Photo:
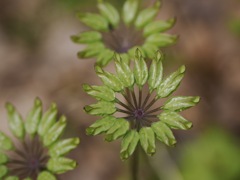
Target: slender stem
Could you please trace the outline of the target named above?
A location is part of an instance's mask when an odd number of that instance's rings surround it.
[[[127,90],[127,95],[123,93],[122,94],[125,99],[129,105],[129,107],[130,105],[132,109],[135,109],[133,105],[130,100],[130,97],[129,90]]]
[[[139,161],[139,145],[137,145],[135,152],[133,154],[131,166],[132,180],[138,180],[138,175]]]
[[[134,119],[134,117],[135,116],[131,115],[129,116],[119,117],[122,118],[129,120]]]
[[[158,118],[157,115],[153,115],[152,114],[144,116],[147,118],[156,118],[157,119]]]
[[[158,100],[154,98],[147,106],[144,110],[145,111],[146,111]]]
[[[143,109],[144,109],[151,95],[149,92],[143,103],[142,108]]]
[[[116,103],[117,103],[130,111],[133,111],[133,109],[120,101],[121,100],[116,99]]]
[[[138,108],[141,108],[142,98],[142,89],[139,89],[139,97]]]
[[[119,112],[125,113],[131,115],[132,113],[132,112],[125,110],[117,108],[115,109]]]
[[[135,93],[133,90],[132,93],[131,91],[133,102],[134,100],[135,109],[139,108],[138,107],[136,98]]]
[[[161,107],[158,107],[158,108],[145,112],[145,114],[148,114],[162,110],[161,109]]]

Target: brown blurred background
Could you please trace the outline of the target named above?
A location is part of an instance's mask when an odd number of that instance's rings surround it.
[[[187,70],[184,80],[175,95],[201,95],[201,103],[195,107],[182,114],[193,122],[194,128],[189,131],[174,131],[178,142],[177,148],[168,148],[157,142],[157,154],[151,158],[141,157],[141,179],[164,180],[240,180],[240,174],[240,80],[240,1],[234,0],[163,0],[163,5],[159,14],[158,19],[167,19],[176,15],[177,19],[176,26],[169,32],[181,35],[179,41],[175,46],[163,50],[166,54],[165,67],[167,72],[175,69],[181,64],[186,64]],[[12,102],[24,117],[32,106],[34,98],[38,96],[43,100],[44,108],[48,108],[51,102],[56,102],[59,108],[59,114],[65,114],[69,121],[66,136],[78,136],[82,139],[78,149],[69,154],[79,162],[78,169],[61,176],[61,179],[81,180],[128,180],[130,173],[128,169],[129,161],[122,163],[119,157],[120,142],[107,143],[103,141],[103,136],[89,137],[85,135],[85,128],[94,122],[97,118],[85,114],[82,109],[84,105],[91,104],[94,100],[85,94],[80,86],[84,83],[93,84],[100,82],[93,70],[94,60],[78,60],[76,54],[82,47],[71,42],[70,35],[76,34],[87,29],[76,19],[75,12],[96,11],[96,0],[27,0],[23,1],[9,0],[0,0],[0,129],[8,133],[6,114],[4,106],[6,101]],[[113,4],[120,9],[124,1],[112,0]],[[153,2],[144,0],[143,6]]]

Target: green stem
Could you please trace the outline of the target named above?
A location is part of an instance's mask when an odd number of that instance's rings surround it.
[[[139,146],[138,144],[132,158],[131,167],[132,180],[138,180],[138,176],[139,164]]]

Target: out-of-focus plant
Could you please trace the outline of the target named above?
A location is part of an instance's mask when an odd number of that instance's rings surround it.
[[[230,30],[235,34],[240,37],[240,19],[232,19],[229,23]]]
[[[98,66],[105,66],[111,61],[115,52],[120,53],[122,57],[127,60],[133,58],[136,48],[140,48],[143,53],[143,56],[150,59],[154,57],[155,53],[159,48],[168,46],[173,44],[177,41],[177,36],[164,33],[164,32],[172,27],[175,23],[175,17],[165,21],[158,20],[154,22],[154,19],[158,13],[161,4],[159,0],[151,7],[139,11],[139,0],[126,0],[120,14],[117,9],[109,3],[99,0],[97,6],[101,14],[87,13],[78,13],[77,16],[81,22],[92,29],[92,30],[80,33],[71,37],[74,42],[87,45],[86,48],[78,53],[78,58],[85,58],[96,57]]]
[[[116,55],[115,60],[116,74],[109,73],[98,66],[95,67],[97,75],[100,77],[104,85],[102,86],[96,86],[84,85],[83,87],[86,92],[98,100],[96,104],[89,105],[84,108],[88,114],[101,116],[102,118],[90,126],[87,130],[87,134],[92,135],[96,135],[102,133],[106,133],[106,137],[105,140],[112,141],[122,137],[121,154],[121,158],[124,160],[133,154],[139,141],[147,155],[153,155],[155,152],[155,137],[167,145],[172,147],[176,142],[176,141],[171,129],[180,129],[185,130],[192,127],[192,123],[185,119],[179,113],[177,113],[194,106],[199,102],[200,97],[186,96],[170,97],[162,106],[155,108],[156,102],[163,98],[169,97],[178,87],[184,75],[185,70],[185,66],[182,66],[176,71],[166,78],[163,78],[163,69],[162,64],[163,56],[159,51],[153,61],[149,69],[140,51],[141,50],[136,50],[136,54],[134,62],[134,66],[133,71],[130,67],[120,56]],[[146,95],[144,97],[142,91],[144,86],[148,88]],[[123,98],[126,102],[125,102],[119,98]]]
[[[181,164],[183,176],[184,176],[184,180],[223,180],[235,180],[240,179],[240,160],[239,162],[240,146],[235,141],[234,143],[233,137],[223,130],[215,127],[210,128],[197,139],[196,139],[191,143],[187,144],[185,148],[183,149],[182,154]]]
[[[62,115],[58,121],[57,118],[57,109],[56,104],[53,103],[49,109],[42,116],[42,103],[40,99],[36,98],[32,109],[28,115],[25,122],[12,104],[8,103],[6,105],[8,116],[8,120],[11,131],[18,141],[16,144],[4,133],[0,131],[0,179],[11,180],[25,179],[26,180],[53,180],[57,179],[55,174],[60,174],[72,170],[76,167],[76,163],[74,160],[64,157],[68,152],[76,148],[80,141],[79,138],[72,138],[61,140],[60,137],[63,133],[67,124],[66,117]]]

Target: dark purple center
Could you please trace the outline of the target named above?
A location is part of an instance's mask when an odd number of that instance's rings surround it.
[[[144,111],[142,109],[138,109],[134,111],[134,117],[137,119],[142,119],[144,115]]]

